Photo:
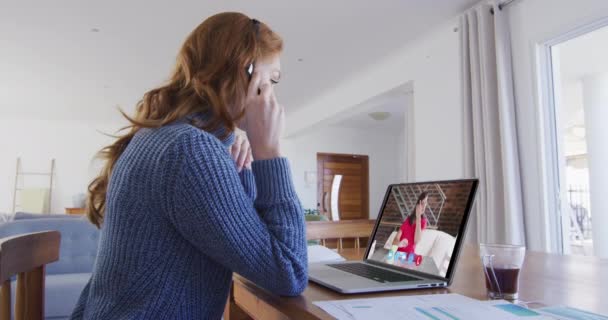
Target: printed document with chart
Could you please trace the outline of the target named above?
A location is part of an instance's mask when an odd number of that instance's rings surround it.
[[[519,314],[457,294],[438,294],[434,295],[425,295],[379,298],[325,301],[313,302],[319,307],[334,317],[340,320],[397,319],[420,320],[473,320],[502,319],[506,320],[515,319],[522,319],[522,316],[529,320],[554,319],[543,315],[533,316]]]

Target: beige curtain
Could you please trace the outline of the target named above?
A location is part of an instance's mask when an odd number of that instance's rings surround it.
[[[517,132],[516,128],[509,31],[505,14],[494,4],[483,3],[464,13],[460,20],[461,46],[462,101],[464,109],[464,134],[465,148],[464,153],[465,173],[466,177],[479,177],[480,185],[472,221],[475,225],[473,235],[474,241],[490,243],[526,244],[525,219],[523,209]]]

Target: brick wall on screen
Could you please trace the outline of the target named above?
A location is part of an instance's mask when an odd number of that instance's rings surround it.
[[[472,182],[455,182],[453,183],[446,183],[438,184],[447,198],[442,209],[438,224],[438,230],[445,232],[455,237],[459,230],[460,224],[466,208],[469,192],[472,186]],[[383,224],[387,222],[402,223],[402,219],[396,202],[392,194],[389,197],[383,216],[382,223],[379,227],[376,235],[377,245],[384,244],[393,230],[395,230],[395,226]],[[429,202],[439,202],[441,198],[437,195],[429,195]]]
[[[388,222],[401,223],[402,219],[396,201],[391,193],[388,200],[382,216],[382,222]],[[390,233],[396,229],[396,226],[385,225],[381,224],[378,229],[376,235],[377,245],[380,244],[384,245],[390,235]]]
[[[471,182],[457,182],[459,183],[439,184],[447,199],[444,205],[438,224],[438,230],[445,232],[455,237],[457,235],[466,207],[470,190],[472,185]]]

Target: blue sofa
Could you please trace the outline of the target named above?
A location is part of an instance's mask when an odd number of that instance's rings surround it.
[[[90,278],[97,252],[99,232],[92,224],[82,217],[72,217],[55,215],[51,218],[38,215],[25,219],[20,219],[0,225],[0,238],[26,233],[48,230],[56,230],[61,233],[60,256],[59,260],[48,265],[46,269],[45,319],[67,319],[71,313],[84,287]],[[12,290],[13,296],[15,292],[14,286]]]

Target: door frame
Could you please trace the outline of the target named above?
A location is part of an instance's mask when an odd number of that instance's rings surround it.
[[[323,188],[324,179],[323,178],[324,174],[322,165],[318,158],[321,156],[336,157],[345,158],[343,157],[355,158],[359,158],[364,159],[364,165],[366,169],[363,179],[363,186],[367,193],[361,208],[365,208],[367,212],[367,216],[366,219],[369,219],[370,210],[369,207],[370,190],[369,189],[369,155],[352,154],[334,153],[318,152],[316,157],[317,161],[317,208],[319,208],[320,202],[322,200],[322,196],[321,192]]]
[[[545,202],[549,225],[548,235],[551,248],[557,249],[558,253],[565,254],[570,253],[569,232],[570,224],[567,205],[567,186],[563,185],[565,181],[565,163],[563,155],[563,147],[561,141],[558,137],[559,129],[558,125],[560,118],[560,102],[555,100],[555,75],[553,63],[552,47],[559,44],[599,29],[608,26],[608,17],[607,17],[574,28],[568,31],[564,32],[536,45],[536,50],[538,94],[538,100],[540,107],[540,118],[541,160],[541,169],[543,178]]]

